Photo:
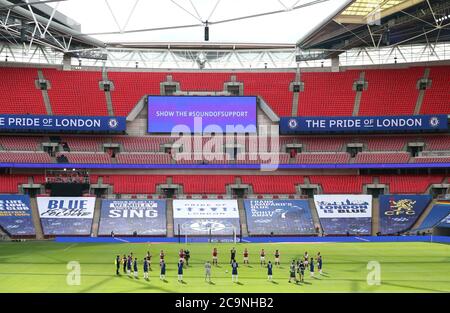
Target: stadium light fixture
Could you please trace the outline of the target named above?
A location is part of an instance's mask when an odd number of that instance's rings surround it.
[[[204,39],[205,41],[209,41],[209,30],[208,21],[205,22],[204,35]]]

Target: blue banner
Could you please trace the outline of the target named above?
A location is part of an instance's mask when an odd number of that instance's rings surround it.
[[[290,235],[311,234],[315,233],[315,231],[308,200],[256,200],[245,200],[244,205],[246,213],[248,230],[249,235],[267,235],[271,233],[275,235]]]
[[[112,231],[117,235],[131,235],[136,231],[138,235],[161,235],[165,236],[167,232],[166,225],[166,204],[165,200],[102,200],[100,225],[99,230],[99,235],[110,235]]]
[[[0,131],[10,130],[19,131],[39,131],[43,132],[54,131],[79,131],[102,132],[120,132],[126,130],[126,117],[98,116],[62,116],[40,115],[0,115]]]
[[[366,132],[381,131],[386,132],[393,131],[444,131],[448,129],[447,115],[420,115],[416,116],[368,116],[346,117],[281,117],[279,122],[280,128],[280,134],[320,133],[331,132]]]
[[[0,195],[0,226],[9,234],[13,236],[35,236],[35,230],[34,225],[32,220],[32,216],[29,195]]]
[[[409,230],[421,215],[430,202],[432,198],[430,195],[381,195],[379,199],[380,209],[380,232],[383,234],[395,234],[399,232],[403,232]]]
[[[441,223],[449,214],[450,216],[450,200],[438,200],[434,205],[433,207],[426,217],[422,222],[417,229],[426,229],[434,227]],[[438,225],[441,226],[443,225]]]

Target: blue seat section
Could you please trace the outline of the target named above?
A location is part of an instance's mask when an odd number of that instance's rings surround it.
[[[347,234],[347,232],[352,235],[371,235],[371,217],[362,217],[360,218],[321,218],[320,220],[324,233],[328,235],[340,235]]]
[[[446,200],[442,201],[438,201],[433,207],[427,216],[421,224],[417,229],[418,230],[431,228],[435,226],[450,214],[450,201]]]

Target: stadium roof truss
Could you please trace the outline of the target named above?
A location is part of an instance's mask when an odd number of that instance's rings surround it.
[[[444,55],[438,55],[438,46],[450,41],[450,0],[355,0],[339,11],[334,13],[329,20],[318,26],[296,43],[301,51],[317,50],[322,51],[322,57],[336,57],[342,53],[354,50],[360,53],[368,54],[366,49],[377,49],[390,48],[390,54],[397,53],[402,59],[408,59],[404,54],[402,46],[426,46],[422,49],[431,51],[431,55],[435,54],[438,59],[449,59],[448,52]]]

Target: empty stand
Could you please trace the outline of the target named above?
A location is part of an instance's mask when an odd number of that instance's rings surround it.
[[[28,182],[28,176],[26,175],[0,175],[0,192],[5,193],[17,194],[18,192],[18,186],[21,184],[27,184]]]
[[[230,73],[180,73],[175,72],[169,74],[172,75],[173,81],[180,83],[180,89],[183,91],[223,91],[224,87],[224,83],[230,81]]]
[[[237,82],[243,82],[244,86],[244,95],[256,95],[262,97],[268,105],[272,108],[274,112],[280,116],[292,116],[292,111],[293,93],[289,91],[289,86],[291,82],[295,80],[295,72],[284,73],[266,72],[264,73],[236,73]]]
[[[42,147],[40,145],[43,139],[42,137],[38,137],[26,136],[28,137],[20,136],[0,136],[0,145],[4,150],[19,151],[34,151],[41,150]]]
[[[25,151],[21,152],[17,151],[11,152],[0,151],[0,162],[5,163],[53,163],[53,161],[47,153],[43,152],[37,152]]]
[[[160,83],[166,80],[166,73],[156,73],[134,72],[108,72],[108,79],[114,83],[114,89],[111,93],[111,95],[115,116],[127,116],[133,108],[144,95],[160,95]]]
[[[362,152],[358,153],[355,159],[355,163],[362,163],[360,164],[369,163],[383,163],[381,164],[390,163],[406,163],[409,161],[410,157],[409,153],[405,152]]]
[[[295,163],[302,164],[331,164],[348,163],[350,160],[350,154],[343,152],[339,152],[335,153],[300,153],[295,156]]]
[[[432,80],[431,87],[432,88],[426,89],[420,113],[423,114],[450,114],[450,92],[449,88],[450,84],[450,66],[444,66],[440,67],[430,67],[430,73],[428,78]]]
[[[172,178],[172,182],[183,186],[183,192],[186,194],[226,194],[226,185],[234,183],[234,175],[175,175]]]
[[[384,115],[413,115],[419,92],[416,88],[416,83],[424,75],[424,68],[411,68],[407,69],[387,69],[365,70],[365,79],[368,83],[368,89],[362,92],[359,114],[361,116]]]
[[[163,153],[118,153],[116,156],[117,162],[123,164],[168,164],[172,163],[172,158],[169,154]]]
[[[152,194],[156,193],[156,184],[166,184],[166,176],[158,175],[103,175],[103,183],[112,185],[115,194]]]
[[[442,182],[444,176],[432,176],[410,175],[382,175],[379,179],[380,183],[389,185],[389,192],[394,194],[409,193],[425,193],[428,187],[432,184],[437,184]]]
[[[69,163],[90,164],[100,164],[111,163],[111,159],[109,155],[107,153],[97,152],[99,153],[81,152],[61,152],[57,154],[57,157],[61,157],[63,155],[67,158]]]
[[[54,115],[63,115],[104,116],[108,115],[105,94],[99,88],[99,82],[103,80],[101,72],[80,71],[63,71],[52,69],[43,69],[44,76],[50,83],[51,87],[48,91],[49,97]]]
[[[91,136],[87,137],[83,136],[73,136],[69,137],[65,137],[61,138],[61,142],[63,142],[67,143],[68,147],[69,147],[70,151],[80,151],[97,152],[101,152],[102,150],[102,145],[105,141],[106,143],[106,138],[100,137]]]
[[[306,72],[301,74],[301,79],[304,83],[304,91],[300,93],[298,112],[299,116],[352,116],[356,92],[352,90],[354,81],[358,79],[359,75],[359,71],[348,71],[339,73],[318,73]]]
[[[2,67],[0,70],[1,72],[0,89],[0,114],[47,114],[41,91],[35,88],[35,82],[38,78],[38,74],[37,69],[25,68],[6,68]]]
[[[324,193],[335,194],[344,194],[353,193],[358,194],[363,192],[363,184],[367,184],[372,183],[372,177],[368,176],[342,175],[313,175],[309,176],[311,184],[317,184],[321,185]]]
[[[254,193],[259,194],[296,194],[295,185],[302,184],[305,182],[303,176],[293,175],[276,175],[272,176],[264,175],[246,175],[244,176],[240,176],[243,184],[247,184],[252,185]]]

